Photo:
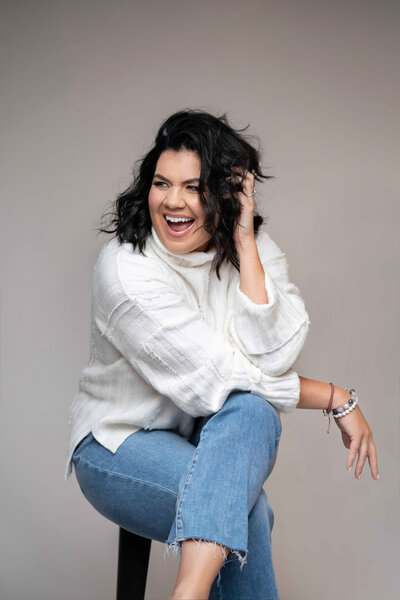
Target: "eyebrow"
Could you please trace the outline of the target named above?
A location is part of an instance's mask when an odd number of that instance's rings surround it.
[[[191,178],[193,179],[189,179],[182,182],[184,184],[199,182],[201,180],[198,178]],[[169,183],[171,183],[171,181],[167,178],[157,173],[154,176],[154,178],[157,177]]]

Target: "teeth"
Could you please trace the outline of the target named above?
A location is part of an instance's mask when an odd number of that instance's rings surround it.
[[[171,217],[167,215],[166,214],[166,218],[168,221],[175,222],[186,222],[191,221],[194,219],[186,218]]]

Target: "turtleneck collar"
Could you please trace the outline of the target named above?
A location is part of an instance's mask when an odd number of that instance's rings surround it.
[[[182,254],[173,252],[165,247],[162,243],[153,225],[151,226],[151,235],[146,240],[146,250],[148,249],[166,263],[173,267],[195,267],[209,263],[211,263],[216,253],[216,249],[212,248],[206,252],[201,252],[195,251]]]

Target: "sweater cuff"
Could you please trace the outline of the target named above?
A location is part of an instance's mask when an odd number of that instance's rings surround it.
[[[265,267],[265,288],[268,295],[269,304],[255,304],[240,288],[240,283],[236,284],[235,307],[233,318],[233,323],[235,331],[246,352],[251,355],[273,352],[283,346],[298,331],[305,321],[309,321],[304,303],[300,296],[288,292],[284,294],[275,283]]]
[[[290,368],[283,374],[277,377],[269,376],[260,371],[258,379],[252,377],[251,384],[251,392],[260,395],[270,402],[277,410],[284,413],[288,413],[295,410],[300,399],[300,380],[297,372]]]

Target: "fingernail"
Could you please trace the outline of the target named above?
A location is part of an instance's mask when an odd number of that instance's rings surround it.
[[[350,470],[351,472],[352,466],[348,466],[347,469],[350,473]]]
[[[376,478],[379,479],[380,478],[379,475],[378,473]]]

